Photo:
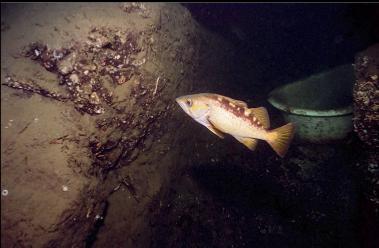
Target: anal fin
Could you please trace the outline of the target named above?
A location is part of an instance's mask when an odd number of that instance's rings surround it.
[[[258,143],[258,140],[253,138],[249,138],[243,137],[234,136],[239,142],[243,144],[248,148],[253,151],[255,150]]]

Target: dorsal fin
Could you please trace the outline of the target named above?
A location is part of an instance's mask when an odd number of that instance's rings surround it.
[[[236,105],[237,106],[242,107],[246,107],[247,109],[247,104],[245,102],[238,100],[233,99],[229,97],[224,96],[222,96],[230,102]]]
[[[263,126],[263,127],[267,129],[270,128],[270,122],[267,110],[263,107],[259,107],[257,108],[250,108],[249,110],[257,119]]]

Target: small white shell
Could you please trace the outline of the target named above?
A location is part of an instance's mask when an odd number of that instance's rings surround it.
[[[67,192],[68,190],[68,186],[64,185],[62,187],[62,191]]]

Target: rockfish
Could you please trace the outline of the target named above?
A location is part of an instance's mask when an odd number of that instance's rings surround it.
[[[203,93],[199,94],[187,95],[176,98],[176,101],[184,111],[196,121],[208,128],[210,131],[221,138],[224,138],[224,132],[231,135],[251,150],[254,151],[257,145],[258,140],[265,140],[280,157],[284,157],[286,153],[294,135],[294,125],[290,123],[275,129],[269,131],[270,123],[267,111],[264,107],[253,108],[249,108],[245,102],[237,100],[221,95],[209,93]]]

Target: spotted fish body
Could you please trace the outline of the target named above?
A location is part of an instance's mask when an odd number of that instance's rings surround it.
[[[194,120],[207,127],[212,132],[223,139],[225,133],[230,134],[251,150],[255,150],[258,140],[266,140],[278,154],[282,158],[286,153],[293,136],[294,130],[293,124],[289,123],[284,126],[274,130],[269,130],[270,124],[268,115],[266,109],[262,107],[258,108],[249,108],[245,102],[216,94],[205,93],[183,96],[176,99],[178,103],[187,114],[191,116]]]
[[[214,97],[210,96],[213,102],[210,106],[210,113],[208,119],[211,123],[221,131],[232,135],[238,137],[252,137],[264,140],[267,134],[267,130],[266,130],[252,111],[242,104],[238,104],[234,103],[225,97],[221,96]]]

